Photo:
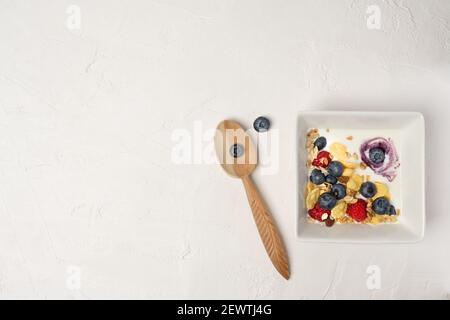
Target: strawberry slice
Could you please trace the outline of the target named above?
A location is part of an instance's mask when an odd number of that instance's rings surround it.
[[[326,168],[331,161],[331,156],[329,152],[323,150],[318,153],[316,158],[312,161],[312,165],[316,167],[319,167]]]
[[[327,214],[327,217],[329,217],[331,213],[331,211],[330,210],[326,210],[321,208],[318,203],[317,203],[313,209],[308,210],[308,215],[309,213],[310,217],[316,220],[321,222],[323,221],[322,218],[323,214]]]

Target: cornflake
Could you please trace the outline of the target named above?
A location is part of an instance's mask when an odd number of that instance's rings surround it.
[[[320,195],[320,191],[321,191],[318,187],[307,194],[306,199],[306,208],[309,210],[313,208],[317,202],[318,199]]]
[[[345,215],[347,208],[347,203],[344,201],[340,201],[331,211],[331,217],[335,219],[340,218],[341,218]]]

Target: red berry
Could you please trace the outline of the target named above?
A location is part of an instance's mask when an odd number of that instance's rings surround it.
[[[358,222],[360,222],[366,219],[367,217],[367,213],[366,209],[367,205],[367,202],[361,199],[358,199],[356,203],[352,204],[348,204],[346,213],[353,219]]]
[[[329,152],[325,151],[320,151],[317,155],[317,157],[312,161],[312,165],[316,167],[319,167],[326,168],[331,161],[331,156]]]
[[[321,208],[318,203],[317,203],[313,209],[308,210],[308,215],[309,213],[310,217],[314,219],[322,222],[322,216],[325,212],[328,216],[332,213],[331,212],[330,210],[326,210]]]

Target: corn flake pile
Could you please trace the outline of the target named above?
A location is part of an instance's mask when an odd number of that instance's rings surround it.
[[[308,181],[305,186],[304,193],[305,204],[308,211],[308,220],[311,222],[320,222],[330,227],[336,223],[344,224],[353,223],[371,224],[374,225],[382,223],[392,223],[396,222],[401,210],[395,208],[390,204],[391,196],[387,185],[378,181],[371,181],[370,176],[361,173],[368,167],[365,163],[359,160],[358,154],[348,152],[347,147],[340,143],[333,143],[327,147],[327,152],[324,145],[321,150],[313,143],[320,137],[318,129],[312,129],[308,131],[306,141],[308,178],[314,169],[317,174],[321,176],[316,170],[320,170],[327,179],[322,183]],[[341,190],[345,190],[344,193],[332,199],[333,203],[329,207],[320,205],[319,199],[323,194],[333,195],[332,190],[337,183],[343,185],[345,189],[341,185]],[[338,180],[333,183],[328,182],[329,168],[331,162],[340,162],[342,165],[342,170],[338,177],[331,177],[330,182],[333,178]],[[378,201],[391,207],[389,213],[374,212],[374,208],[379,211],[377,206],[373,207],[373,202],[379,198],[383,199]],[[364,183],[370,181],[368,185],[372,187],[370,197],[366,194],[365,198],[361,193],[361,187]],[[352,140],[353,136],[348,136],[346,140]]]

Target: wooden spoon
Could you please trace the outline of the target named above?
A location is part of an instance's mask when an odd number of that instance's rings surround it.
[[[287,280],[290,274],[287,256],[280,236],[263,199],[257,190],[250,177],[257,164],[257,151],[250,138],[238,123],[230,120],[225,120],[218,124],[215,136],[215,149],[221,165],[227,174],[236,178],[240,178],[243,182],[257,228],[268,255],[278,272]]]

